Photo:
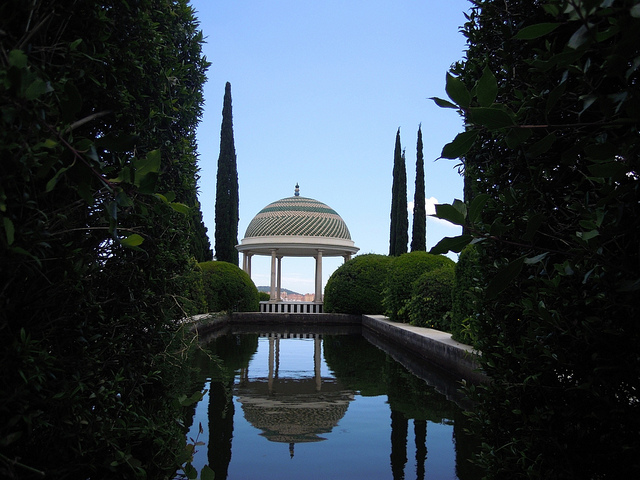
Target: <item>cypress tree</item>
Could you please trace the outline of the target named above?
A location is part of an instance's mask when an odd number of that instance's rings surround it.
[[[215,213],[215,241],[216,259],[238,265],[238,253],[235,247],[238,243],[239,202],[237,168],[233,133],[231,91],[231,85],[226,82],[222,116],[220,151],[218,161]]]
[[[423,149],[421,126],[419,126],[417,137],[417,155],[413,217],[412,234],[411,251],[426,251],[426,220],[425,197],[425,179],[424,172]]]
[[[404,151],[401,150],[400,133],[399,128],[396,135],[394,154],[394,162],[392,192],[392,201],[390,218],[391,222],[390,229],[390,241],[389,256],[397,256],[407,252],[408,234],[407,192],[406,181],[406,168]]]
[[[395,254],[398,256],[408,251],[408,219],[407,196],[407,186],[406,165],[405,152],[403,149],[399,168],[398,193],[398,198],[396,216],[397,227],[396,228],[396,243]]]
[[[398,165],[400,161],[401,153],[400,131],[398,128],[395,141],[394,158],[392,188],[391,208],[390,217],[390,229],[389,252],[389,256],[395,256],[396,239],[397,233],[396,217],[397,203],[397,192],[396,194],[397,187]]]

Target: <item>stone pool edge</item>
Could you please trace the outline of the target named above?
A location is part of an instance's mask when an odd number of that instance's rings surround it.
[[[478,358],[479,353],[470,346],[453,340],[451,334],[433,329],[394,322],[381,315],[358,315],[325,313],[315,314],[263,313],[251,312],[236,312],[229,314],[205,314],[192,317],[183,323],[191,324],[189,328],[204,339],[211,333],[239,324],[257,324],[290,325],[294,326],[319,325],[360,326],[381,341],[391,343],[390,347],[408,351],[465,381],[477,384],[487,382],[488,378],[480,369]]]

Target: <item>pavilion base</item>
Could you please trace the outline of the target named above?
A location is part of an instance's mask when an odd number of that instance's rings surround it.
[[[311,314],[316,313],[323,313],[323,304],[315,302],[282,302],[260,301],[260,313],[307,313]]]

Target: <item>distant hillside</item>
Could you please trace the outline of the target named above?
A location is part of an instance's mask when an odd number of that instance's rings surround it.
[[[258,291],[263,292],[270,293],[270,286],[257,286]],[[282,293],[283,292],[285,292],[289,295],[292,294],[303,295],[285,288],[281,288]]]

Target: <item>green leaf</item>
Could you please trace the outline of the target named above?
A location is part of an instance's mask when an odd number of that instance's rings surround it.
[[[576,236],[584,241],[587,241],[598,236],[599,236],[599,232],[596,228],[592,230],[584,232],[578,231],[576,232]]]
[[[116,196],[115,200],[119,206],[125,207],[129,207],[134,205],[133,201],[126,194],[123,190],[119,189],[117,190],[119,190]]]
[[[5,233],[6,238],[8,245],[12,245],[14,241],[15,237],[15,228],[13,223],[11,219],[7,217],[3,217],[3,222]]]
[[[473,238],[471,235],[466,234],[461,236],[453,237],[445,237],[438,242],[435,246],[430,249],[429,253],[434,254],[444,254],[450,251],[458,253],[465,247],[472,242]]]
[[[50,179],[47,183],[45,189],[46,192],[50,192],[56,185],[59,180],[60,176],[68,170],[73,166],[73,164],[67,167],[64,167],[57,171],[53,178]]]
[[[138,234],[132,234],[127,237],[123,239],[120,239],[120,243],[124,246],[129,247],[133,247],[138,246],[143,243],[144,240],[143,237]]]
[[[204,465],[202,469],[201,468],[200,476],[201,480],[215,480],[215,474],[213,470],[207,465]]]
[[[470,130],[459,134],[458,134],[454,140],[443,147],[441,154],[441,158],[454,159],[466,154],[472,146],[478,134],[478,130]]]
[[[526,151],[527,155],[531,158],[535,158],[547,152],[551,147],[557,138],[555,134],[551,134],[547,135],[527,149]]]
[[[33,100],[42,95],[49,92],[53,91],[53,89],[49,83],[39,78],[37,78],[28,86],[25,92],[25,96],[27,100]]]
[[[448,204],[435,204],[436,215],[431,215],[454,224],[464,226],[465,222],[465,215],[452,205]]]
[[[506,289],[509,285],[520,273],[524,263],[525,257],[523,256],[511,262],[505,267],[499,270],[493,279],[489,283],[486,290],[486,294],[487,298],[492,299],[496,298],[499,293]]]
[[[590,165],[587,167],[592,176],[606,178],[615,177],[621,174],[626,173],[627,167],[623,163],[614,161],[612,162],[601,163]]]
[[[545,252],[543,253],[533,257],[525,258],[524,263],[527,264],[534,264],[540,262],[545,258],[547,257],[548,253],[549,252]]]
[[[442,99],[438,97],[430,97],[430,99],[434,101],[439,107],[444,108],[449,108],[458,109],[457,105],[456,105],[452,103],[447,100]]]
[[[508,131],[505,141],[506,139],[507,146],[512,149],[516,148],[531,137],[532,133],[531,129],[527,128],[512,128]]]
[[[476,94],[478,102],[481,107],[488,107],[492,105],[497,97],[498,87],[496,78],[492,72],[488,67],[484,67],[483,73],[476,86]]]
[[[618,149],[611,143],[603,143],[601,144],[597,144],[585,146],[584,150],[588,157],[590,159],[595,161],[612,160],[618,152]]]
[[[190,212],[190,208],[186,205],[182,203],[174,202],[169,202],[168,205],[174,210],[180,213],[185,214],[189,214]]]
[[[490,129],[495,129],[513,126],[515,125],[514,117],[513,113],[506,111],[502,108],[494,107],[475,107],[470,109],[469,110],[469,117],[471,121],[476,124],[481,125]]]
[[[160,163],[161,159],[159,150],[154,150],[147,153],[145,159],[135,159],[133,163],[135,168],[135,177],[134,184],[143,192],[148,193],[152,193],[155,187],[155,184],[160,167]]]
[[[553,31],[560,26],[560,23],[540,23],[525,27],[518,32],[515,36],[516,39],[523,40],[529,40],[538,38],[548,34]]]
[[[589,28],[593,27],[593,25],[589,23],[588,25],[583,25],[572,35],[567,44],[568,48],[576,49],[578,48],[587,41],[589,32]]]
[[[196,469],[190,464],[192,463],[187,463],[184,468],[185,475],[186,475],[188,479],[196,479],[198,475]]]
[[[143,176],[149,173],[158,173],[160,169],[160,160],[161,162],[160,150],[154,150],[147,153],[145,159],[140,159],[134,160],[134,165],[136,169],[136,176]]]
[[[471,98],[470,94],[463,82],[459,78],[455,77],[448,73],[446,75],[446,85],[445,89],[447,94],[451,100],[461,108],[466,108],[470,105]]]
[[[491,196],[488,194],[481,194],[474,197],[470,205],[468,218],[470,223],[476,223],[480,219],[483,207],[487,202]]]
[[[640,4],[637,4],[630,8],[630,15],[635,18],[640,18]]]
[[[15,50],[9,51],[9,65],[18,68],[25,68],[27,64],[27,57],[25,53],[21,50]]]

